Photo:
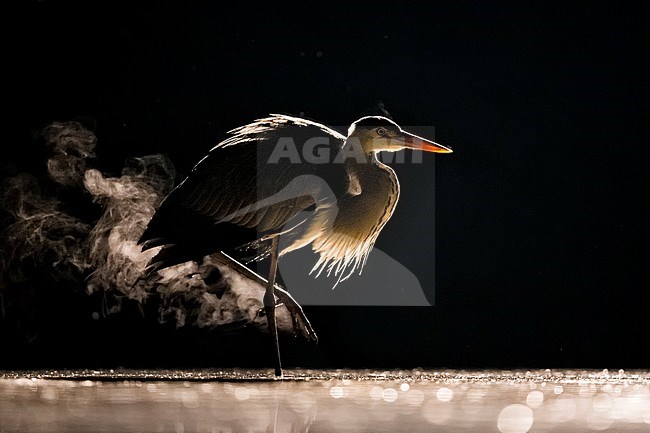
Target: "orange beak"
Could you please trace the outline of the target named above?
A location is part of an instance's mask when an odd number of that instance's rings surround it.
[[[442,153],[453,153],[452,149],[434,142],[404,131],[402,131],[403,135],[403,145],[407,148],[421,150],[429,152]]]

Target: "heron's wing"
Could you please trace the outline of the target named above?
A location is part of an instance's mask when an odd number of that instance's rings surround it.
[[[217,146],[195,166],[190,174],[164,201],[139,242],[144,242],[144,249],[167,244],[188,245],[200,252],[225,250],[257,238],[263,233],[278,231],[298,213],[314,205],[319,206],[334,202],[348,187],[348,176],[343,164],[328,163],[316,158],[316,152],[329,153],[332,159],[340,149],[345,139],[342,135],[324,126],[308,120],[279,115],[273,115],[231,131],[231,136]],[[318,144],[317,149],[311,147],[314,142]]]
[[[180,204],[212,218],[215,223],[227,222],[264,232],[280,228],[295,215],[309,206],[333,202],[347,186],[348,178],[343,164],[325,164],[309,151],[312,142],[320,144],[320,151],[331,154],[340,150],[345,138],[337,132],[317,123],[287,116],[275,115],[231,131],[232,136],[211,150],[209,155],[196,165],[188,179],[178,189],[177,196]]]

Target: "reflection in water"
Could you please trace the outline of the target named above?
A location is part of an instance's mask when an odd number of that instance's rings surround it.
[[[0,373],[0,432],[45,431],[85,432],[89,431],[218,432],[372,432],[491,431],[504,433],[605,431],[650,431],[650,372],[639,372],[535,371],[455,371],[427,372],[414,371],[382,372],[356,371],[291,371],[288,380],[273,380],[271,372],[261,371],[110,371]]]

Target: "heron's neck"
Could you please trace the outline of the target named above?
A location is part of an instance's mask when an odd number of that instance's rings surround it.
[[[372,164],[377,161],[377,159],[372,149],[372,142],[363,136],[353,134],[347,137],[340,150],[339,163],[341,160],[346,163],[356,163],[360,164],[364,163],[368,164]]]
[[[383,226],[392,214],[399,197],[399,183],[395,172],[388,166],[378,161],[373,153],[369,162],[359,163],[355,160],[347,162],[346,168],[349,178],[348,192],[338,201],[338,215],[334,222],[334,232],[345,234],[348,238],[361,240],[370,239],[372,243]]]
[[[349,157],[344,160],[345,165],[348,172],[362,173],[374,170],[378,167],[388,167],[379,160],[374,152],[364,152],[363,157]]]
[[[355,159],[350,159],[346,160],[346,170],[351,177],[358,183],[358,189],[363,190],[367,192],[372,191],[399,191],[399,183],[396,175],[393,169],[379,160],[375,153],[369,153],[367,162],[359,162]]]

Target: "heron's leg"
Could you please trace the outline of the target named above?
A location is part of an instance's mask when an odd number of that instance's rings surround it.
[[[282,369],[281,365],[279,343],[276,320],[275,286],[275,282],[277,270],[278,254],[278,245],[279,237],[276,236],[272,238],[271,253],[271,261],[268,281],[266,287],[266,291],[264,297],[264,304],[268,326],[273,340],[275,359],[275,376],[282,376]]]
[[[278,298],[280,302],[286,306],[292,317],[294,328],[294,332],[300,331],[307,339],[311,340],[318,341],[317,336],[305,314],[301,307],[288,292],[276,284],[274,293]],[[225,253],[219,251],[211,256],[218,262],[235,270],[242,275],[266,287],[269,281],[262,277]],[[265,314],[265,310],[263,307],[258,314]]]

